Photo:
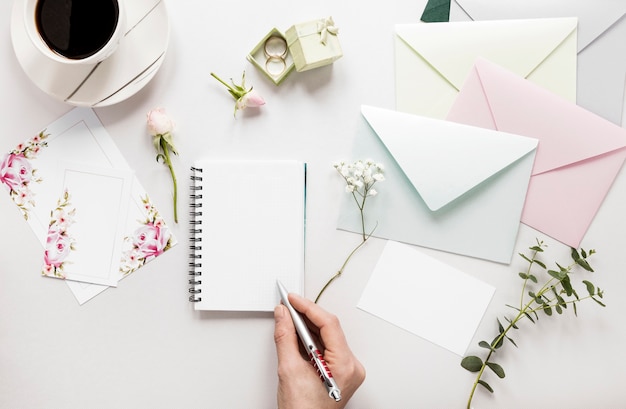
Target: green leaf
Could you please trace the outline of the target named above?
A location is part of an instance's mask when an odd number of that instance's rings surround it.
[[[591,298],[597,303],[603,307],[606,307],[606,305],[594,297]]]
[[[562,272],[563,271],[547,270],[548,274],[554,278],[560,281],[564,279],[567,275]]]
[[[160,135],[153,135],[153,145],[156,151],[156,152],[160,152]]]
[[[582,258],[586,259],[587,258],[587,254],[585,250],[581,248],[581,252]]]
[[[488,350],[493,350],[492,346],[487,342],[485,341],[480,341],[478,345],[483,348],[490,349]]]
[[[525,312],[524,311],[524,315],[533,323],[535,323],[534,319],[532,317],[529,313]]]
[[[595,286],[589,281],[585,280],[581,281],[585,284],[589,295],[591,296],[595,295]]]
[[[545,306],[547,307],[543,308],[544,313],[549,316],[552,316],[552,308],[549,306]]]
[[[518,347],[514,340],[511,338],[507,336],[506,337],[516,348]]]
[[[577,250],[577,249],[572,247],[571,250],[571,258],[575,261],[579,260],[581,258]]]
[[[531,274],[530,273],[529,278],[532,282],[537,283],[538,281],[536,277],[537,276],[535,276]],[[545,269],[545,266],[544,267]]]
[[[486,362],[486,364],[499,378],[503,378],[505,377],[505,373],[503,369],[500,365],[493,362]]]
[[[498,337],[495,337],[491,344],[492,346],[493,344],[493,348],[496,349],[500,348],[503,344],[503,338],[500,338],[500,335],[496,336]],[[498,339],[499,338],[501,339]]]
[[[563,313],[563,310],[561,306],[557,304],[556,306],[555,304],[555,309],[556,311],[559,315]]]
[[[567,296],[571,296],[574,292],[573,287],[572,289],[571,283],[569,279],[569,276],[561,281],[561,285],[562,285],[564,290],[565,290]]]
[[[512,327],[512,328],[517,329],[519,328],[515,325],[517,324],[514,324],[512,320],[511,320],[507,317],[505,317],[506,321],[510,323]]]
[[[536,260],[535,258],[534,263],[539,265],[540,266],[544,269],[546,269],[547,268],[545,264],[539,260]]]
[[[521,272],[519,273],[518,273],[521,278],[526,280],[527,279],[529,278],[528,274]]]
[[[577,316],[577,306],[575,302],[571,305],[573,305],[574,315]]]
[[[502,334],[504,332],[504,328],[499,319],[497,319],[499,333]]]
[[[462,359],[461,364],[462,367],[471,372],[476,372],[480,371],[483,366],[483,362],[480,357],[474,356],[467,356]]]
[[[591,272],[595,272],[585,259],[577,259],[576,261],[576,265],[577,264],[587,271]]]
[[[482,380],[478,380],[478,384],[480,384],[481,385],[491,393],[495,392],[494,391],[489,384]]]
[[[527,256],[522,253],[518,253],[523,259],[532,264],[533,261],[527,257]]]

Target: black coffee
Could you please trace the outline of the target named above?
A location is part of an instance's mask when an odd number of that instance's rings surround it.
[[[57,53],[71,59],[83,59],[96,53],[110,40],[118,22],[119,12],[117,0],[39,0],[36,7],[35,18],[37,28],[42,38],[49,47]]]

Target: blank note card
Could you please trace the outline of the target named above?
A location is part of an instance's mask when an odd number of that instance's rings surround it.
[[[495,291],[494,287],[429,256],[412,246],[392,241],[388,241],[357,305],[361,309],[451,351],[460,356],[464,355]]]

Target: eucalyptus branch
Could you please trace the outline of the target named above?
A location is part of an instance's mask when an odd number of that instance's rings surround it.
[[[534,323],[539,319],[538,312],[542,311],[548,316],[552,316],[554,310],[560,315],[570,304],[573,308],[574,313],[577,317],[577,303],[586,299],[591,299],[601,306],[606,306],[601,300],[603,296],[603,291],[587,280],[582,280],[588,294],[581,298],[572,286],[570,277],[576,267],[590,272],[594,271],[587,261],[588,257],[594,254],[595,250],[587,252],[583,249],[577,250],[572,248],[570,253],[572,261],[566,268],[556,263],[557,269],[549,269],[537,256],[544,251],[543,241],[537,240],[537,244],[529,248],[531,251],[530,256],[519,254],[528,264],[526,271],[518,273],[523,281],[519,306],[505,305],[518,313],[512,318],[504,317],[507,323],[506,327],[497,318],[498,334],[490,343],[486,341],[479,341],[478,346],[489,350],[484,360],[477,356],[467,356],[462,359],[461,366],[467,370],[477,374],[468,398],[467,407],[469,409],[478,386],[478,384],[493,394],[493,388],[482,379],[487,367],[500,378],[505,378],[504,368],[490,359],[507,340],[517,347],[515,341],[508,335],[512,329],[518,330],[518,322],[525,318]],[[532,284],[538,284],[537,276],[531,273],[533,266],[537,266],[546,272],[549,277],[535,292],[530,288]]]

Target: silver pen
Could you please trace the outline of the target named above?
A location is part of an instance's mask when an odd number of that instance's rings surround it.
[[[288,292],[281,282],[277,281],[278,289],[283,303],[289,311],[298,335],[307,352],[312,363],[325,386],[328,392],[329,396],[337,402],[341,400],[341,393],[335,381],[331,372],[326,363],[300,313],[295,310],[288,300]]]

